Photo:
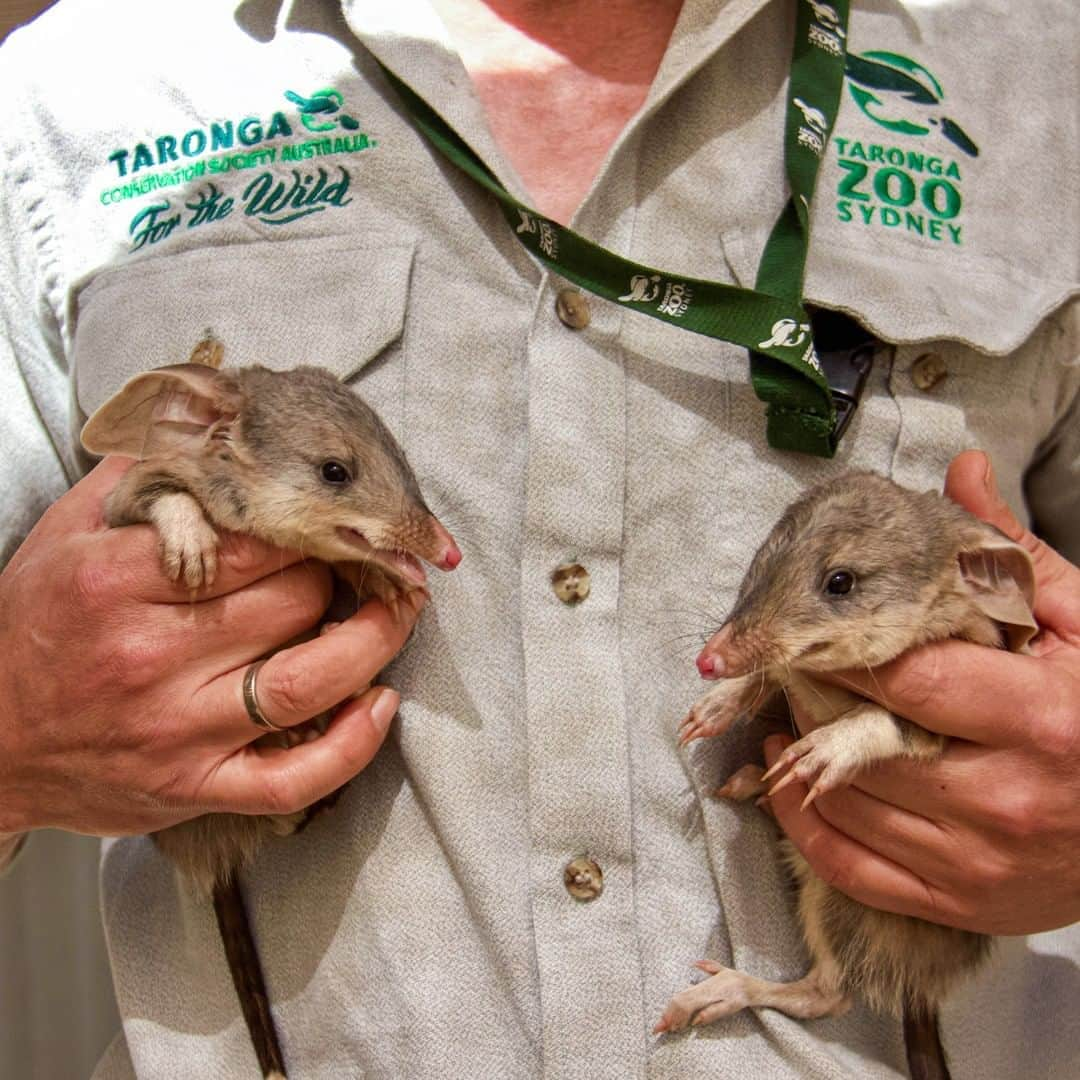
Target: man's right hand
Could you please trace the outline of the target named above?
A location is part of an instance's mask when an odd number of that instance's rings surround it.
[[[318,622],[329,601],[332,580],[326,567],[245,537],[223,534],[215,584],[191,598],[185,588],[168,580],[160,567],[156,532],[149,526],[105,527],[102,501],[132,462],[111,457],[50,508],[0,576],[0,834],[50,826],[103,835],[151,832],[206,812],[286,813],[301,809],[343,784],[368,764],[382,743],[400,698],[387,687],[375,687],[339,708],[326,736],[286,750],[253,745],[264,732],[251,721],[242,702],[242,677],[249,664]],[[275,725],[295,725],[339,703],[372,681],[407,640],[423,599],[402,606],[398,621],[376,600],[325,635],[275,654],[259,672],[257,690],[261,710]]]

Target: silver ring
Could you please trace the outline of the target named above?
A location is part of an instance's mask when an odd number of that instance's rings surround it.
[[[268,731],[279,732],[287,730],[287,728],[276,724],[265,716],[260,708],[256,693],[256,676],[266,661],[265,658],[251,664],[247,669],[244,675],[242,685],[242,694],[245,707],[249,717],[254,724]]]

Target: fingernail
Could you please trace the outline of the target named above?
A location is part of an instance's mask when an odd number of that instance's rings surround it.
[[[388,687],[377,687],[368,692],[375,695],[370,704],[370,710],[373,724],[380,734],[385,734],[397,711],[400,701],[400,694]]]

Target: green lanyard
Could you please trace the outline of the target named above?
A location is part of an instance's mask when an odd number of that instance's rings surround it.
[[[382,69],[400,96],[417,130],[447,158],[495,196],[519,241],[538,259],[566,279],[609,301],[694,332],[749,348],[752,380],[758,397],[767,403],[767,437],[771,447],[833,457],[839,436],[834,398],[813,345],[810,318],[801,300],[809,234],[809,210],[823,154],[838,106],[844,73],[849,0],[834,0],[832,5],[809,0],[799,0],[785,129],[785,164],[791,195],[767,242],[753,290],[673,274],[627,260],[591,242],[514,199],[466,142],[425,102],[387,68]]]

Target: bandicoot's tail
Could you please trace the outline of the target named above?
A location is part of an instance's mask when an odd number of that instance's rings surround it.
[[[938,1015],[936,1010],[928,1012],[906,1009],[903,1018],[903,1029],[909,1071],[912,1080],[951,1080],[938,1028]]]
[[[216,884],[213,891],[213,904],[226,956],[243,1015],[265,1080],[286,1080],[286,1070],[270,1007],[260,962],[250,928],[241,890],[234,874],[225,881]]]

